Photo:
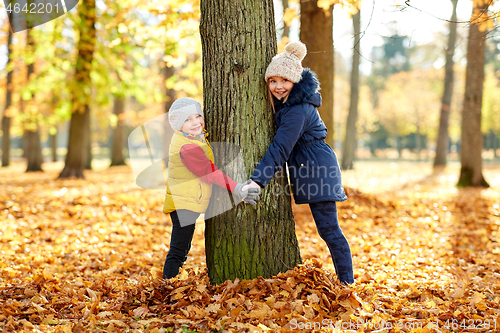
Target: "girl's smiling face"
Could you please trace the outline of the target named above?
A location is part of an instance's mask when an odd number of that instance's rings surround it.
[[[268,78],[268,85],[269,89],[274,97],[275,97],[279,100],[283,100],[281,99],[288,97],[289,94],[294,85],[294,83],[289,80],[285,78],[276,76],[273,76]]]
[[[204,120],[204,118],[199,114],[193,114],[187,118],[184,123],[181,129],[181,131],[187,134],[196,135],[198,135],[202,133],[205,125]]]

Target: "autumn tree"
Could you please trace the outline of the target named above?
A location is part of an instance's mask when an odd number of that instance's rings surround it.
[[[24,130],[25,136],[24,138],[26,142],[25,145],[26,149],[27,167],[26,172],[43,171],[42,166],[43,160],[38,112],[35,105],[34,95],[28,90],[26,93],[27,100],[26,119],[27,119]],[[35,67],[34,50],[36,46],[30,29],[27,30],[27,47],[29,50],[27,56],[29,58],[27,69],[27,80],[28,84],[35,74],[34,65]]]
[[[6,167],[10,165],[10,136],[11,118],[9,113],[12,102],[13,80],[13,75],[12,60],[10,56],[12,46],[13,32],[10,28],[8,33],[7,50],[7,62],[6,66],[7,70],[6,95],[6,99],[5,106],[2,119],[2,167]],[[9,21],[12,22],[13,17],[12,10],[9,14]]]
[[[416,149],[420,158],[420,152],[423,147],[422,136],[431,134],[434,129],[429,125],[436,122],[435,114],[427,112],[434,107],[437,108],[439,97],[438,98],[437,86],[439,74],[435,69],[423,71],[400,72],[391,76],[379,98],[379,104],[377,110],[380,122],[389,132],[396,136],[402,137],[414,133],[416,134]],[[401,157],[400,145],[398,149]]]
[[[95,29],[96,15],[95,0],[88,0],[79,3],[78,10],[80,17],[78,25],[79,31],[78,53],[75,71],[75,76],[71,86],[72,96],[72,112],[69,132],[68,151],[66,157],[64,169],[60,173],[59,178],[67,178],[72,177],[83,178],[83,172],[87,156],[87,141],[90,140],[87,130],[89,126],[90,117],[91,83],[90,73],[92,68],[92,63],[96,39],[96,27]]]
[[[493,150],[493,157],[497,159],[498,155],[496,151],[498,148],[498,141],[496,133],[500,133],[500,87],[498,78],[495,74],[491,72],[485,77],[482,113],[482,133],[488,133],[487,139],[489,140],[488,147]]]
[[[446,51],[445,69],[444,88],[442,97],[438,135],[436,149],[436,153],[434,161],[434,167],[444,166],[446,165],[449,143],[449,117],[454,86],[454,60],[453,60],[457,35],[457,6],[458,0],[451,0],[453,8],[452,11],[452,15],[449,24],[449,30],[448,43]]]
[[[486,35],[486,30],[489,24],[493,24],[487,14],[489,3],[482,0],[474,0],[473,12],[472,14],[467,47],[467,61],[465,90],[462,114],[462,127],[460,159],[461,163],[460,177],[457,185],[461,187],[474,186],[490,187],[484,178],[482,172],[482,161],[483,137],[481,130],[481,117],[483,93]]]
[[[357,129],[356,124],[358,116],[359,86],[359,78],[360,50],[359,44],[360,42],[360,9],[352,16],[354,36],[351,76],[350,81],[350,101],[348,117],[347,119],[345,136],[342,153],[342,170],[352,169],[355,156],[356,144],[356,137]]]
[[[329,145],[333,146],[334,142],[334,61],[333,22],[333,1],[301,0],[300,27],[300,39],[307,47],[308,53],[302,62],[303,67],[307,67],[316,73],[321,84],[322,105],[318,110],[328,130],[326,141]]]
[[[274,17],[273,0],[202,0],[200,30],[203,53],[203,97],[208,131],[212,142],[234,143],[240,147],[243,158],[247,163],[243,175],[228,175],[239,181],[244,181],[250,176],[257,162],[264,156],[276,130],[268,100],[264,74],[267,66],[277,51],[277,44]],[[290,195],[286,193],[287,177],[283,174],[276,177],[267,189],[262,193],[260,202],[255,208],[243,203],[222,214],[207,220],[205,230],[207,265],[211,281],[221,283],[228,279],[250,279],[259,276],[268,277],[292,268],[301,261],[294,225]],[[227,190],[214,186],[211,201],[223,198]],[[222,167],[226,157],[222,154],[215,154],[215,164]]]

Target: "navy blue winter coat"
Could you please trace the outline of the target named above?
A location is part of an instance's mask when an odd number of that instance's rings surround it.
[[[262,187],[267,186],[274,176],[276,172],[280,171],[287,161],[291,188],[295,202],[299,204],[312,203],[324,201],[346,201],[347,197],[342,186],[340,169],[335,152],[325,141],[327,130],[316,108],[321,105],[321,96],[319,92],[319,83],[315,73],[306,67],[303,71],[301,80],[294,84],[287,101],[283,103],[274,98],[276,112],[275,117],[278,128],[277,132],[266,154],[258,164],[251,178]]]

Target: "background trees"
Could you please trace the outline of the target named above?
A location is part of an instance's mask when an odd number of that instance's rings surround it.
[[[73,85],[77,65],[80,24],[80,8],[75,8],[66,15],[26,32],[10,34],[6,16],[2,17],[0,63],[0,96],[2,119],[2,166],[9,166],[11,159],[26,158],[26,170],[40,170],[43,162],[68,158],[68,170],[73,159],[68,126],[74,110],[81,108],[78,104],[79,97],[92,113],[87,131],[79,138],[88,142],[84,150],[77,149],[77,154],[93,154],[96,164],[103,167],[128,163],[124,139],[132,127],[147,119],[166,111],[175,97],[190,96],[201,99],[203,89],[201,61],[201,42],[198,30],[200,17],[199,2],[182,0],[149,3],[133,0],[103,1],[95,11],[95,46],[85,87]],[[461,73],[465,71],[467,35],[462,32],[468,25],[460,6],[473,3],[463,2],[458,5],[458,14],[449,19],[458,30],[457,41],[452,43],[453,32],[431,34],[424,43],[417,38],[423,25],[439,25],[442,21],[420,12],[422,21],[427,16],[429,20],[411,28],[412,34],[405,34],[405,23],[397,23],[392,17],[416,9],[406,4],[396,7],[388,7],[387,31],[369,32],[375,18],[359,33],[354,31],[347,43],[340,42],[335,46],[330,34],[333,20],[332,9],[346,9],[342,15],[347,17],[360,2],[354,1],[305,1],[292,0],[277,2],[278,18],[285,23],[283,31],[278,33],[280,47],[290,40],[303,39],[310,51],[303,65],[312,67],[320,75],[324,105],[320,111],[329,130],[329,141],[342,156],[344,169],[352,166],[349,159],[375,157],[391,157],[418,158],[419,146],[425,151],[420,157],[434,160],[436,165],[442,164],[445,156],[456,162],[464,146],[459,113],[445,110],[450,103],[450,110],[456,109],[464,97],[465,87]],[[482,148],[490,150],[483,158],[494,161],[498,158],[499,134],[495,95],[500,67],[498,36],[491,32],[485,40],[485,78],[481,124],[473,130],[475,137],[483,137]],[[396,98],[402,103],[416,103],[417,96],[393,96],[399,88],[394,86],[400,72],[414,73],[407,76],[412,83],[418,76],[435,71],[440,80],[445,80],[444,89],[433,84],[424,86],[431,90],[420,92],[427,97],[422,117],[410,116],[410,110],[389,100]],[[347,88],[350,84],[348,74],[360,68],[359,88],[360,94],[358,120],[347,123],[349,104],[356,105]],[[495,5],[486,8],[476,1],[477,10],[471,20],[481,23],[481,29],[494,28]],[[352,45],[357,44],[354,36],[371,36],[360,42],[361,67],[351,64]],[[448,2],[450,10],[435,13],[444,20],[451,16],[453,1],[436,2],[436,8]],[[437,122],[436,112],[426,108],[436,104],[436,93],[441,107],[441,126]],[[456,71],[453,98],[449,102],[451,67]],[[342,149],[339,142],[355,132],[358,136]],[[426,127],[417,123],[420,118],[434,123],[420,134],[416,129]],[[370,42],[378,37],[382,41],[367,50],[364,41]],[[449,135],[445,134],[447,115],[449,119]],[[341,50],[344,44],[350,44],[348,53]],[[354,142],[356,147],[355,154],[348,154]],[[446,44],[449,39],[445,60],[442,50]],[[334,32],[342,27],[339,20],[334,28]],[[81,176],[85,173],[79,171],[68,175]],[[455,45],[453,58],[450,50],[451,44]],[[92,162],[88,158],[84,162],[88,168]],[[471,67],[479,63],[475,60],[470,60]],[[334,54],[337,68],[333,69]],[[36,143],[39,135],[41,144]]]

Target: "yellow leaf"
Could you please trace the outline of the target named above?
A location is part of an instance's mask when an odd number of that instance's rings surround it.
[[[45,280],[49,280],[53,279],[53,276],[48,269],[49,268],[45,268],[43,272],[43,277]]]
[[[230,312],[231,318],[235,318],[235,317],[239,316],[240,313],[243,309],[243,307],[239,307],[232,309]]]
[[[288,291],[284,290],[283,290],[279,293],[285,297],[289,297],[290,293]]]
[[[330,6],[332,6],[334,3],[334,1],[330,0],[318,0],[317,5],[320,8],[324,9],[325,11],[328,10],[329,10]]]
[[[309,304],[316,303],[318,303],[320,299],[319,298],[316,294],[310,294],[312,295],[308,295],[307,298]]]
[[[436,307],[436,303],[432,300],[430,300],[425,303],[426,308],[430,309]]]
[[[257,326],[263,330],[266,331],[270,331],[272,330],[268,327],[262,324],[258,324]]]
[[[266,304],[262,303],[261,307],[257,309],[253,310],[249,313],[249,317],[252,318],[259,318],[257,319],[263,320],[267,314],[271,312],[269,307]]]
[[[487,310],[488,307],[485,302],[481,301],[481,302],[475,304],[476,309],[483,311]]]
[[[289,7],[288,9],[287,7],[283,15],[283,21],[287,26],[291,26],[293,21],[294,20],[298,18],[298,16],[296,10]]]

